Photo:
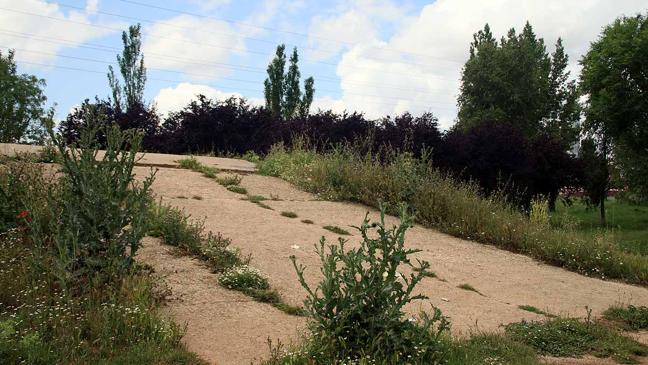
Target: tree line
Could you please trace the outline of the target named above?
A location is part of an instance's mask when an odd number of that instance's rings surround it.
[[[172,153],[218,153],[241,154],[251,151],[264,155],[276,142],[290,145],[295,137],[305,137],[315,148],[326,149],[341,143],[353,143],[364,151],[378,153],[386,147],[430,158],[435,166],[458,178],[477,182],[486,194],[498,192],[525,208],[534,196],[542,195],[553,208],[561,190],[567,187],[584,188],[589,202],[600,207],[603,222],[605,218],[604,202],[609,188],[616,183],[628,188],[639,201],[648,199],[648,22],[645,15],[622,17],[606,27],[581,60],[582,72],[577,78],[568,72],[569,60],[561,39],[557,39],[550,54],[543,38],[537,36],[528,22],[519,34],[514,28],[497,40],[488,25],[474,34],[462,73],[457,122],[448,132],[439,131],[437,118],[430,112],[416,117],[408,113],[370,120],[359,112],[310,111],[315,91],[313,77],[306,78],[301,86],[298,51],[295,47],[287,61],[285,45],[279,45],[268,69],[264,85],[266,106],[252,106],[244,99],[234,98],[218,101],[200,95],[181,110],[173,112],[163,119],[143,97],[147,74],[141,49],[141,30],[138,24],[123,33],[123,53],[117,57],[119,76],[111,66],[107,76],[113,97],[83,101],[58,127],[70,144],[78,140],[80,130],[86,123],[115,123],[123,129],[139,128],[145,131],[143,146],[146,151]],[[45,82],[28,75],[17,75],[11,53],[2,58],[2,82],[22,83],[25,93],[33,95],[31,99],[3,93],[1,128],[3,142],[27,140],[26,135],[37,136],[34,120],[46,119],[45,99],[39,87]]]

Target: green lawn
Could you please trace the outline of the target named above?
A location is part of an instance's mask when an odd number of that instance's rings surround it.
[[[648,255],[648,206],[640,206],[632,205],[618,201],[613,198],[606,200],[606,207],[607,225],[601,228],[599,212],[598,208],[588,208],[586,204],[580,200],[576,200],[571,206],[566,206],[563,202],[558,202],[556,211],[552,217],[552,223],[557,224],[567,216],[575,221],[578,228],[584,231],[593,233],[593,237],[598,234],[608,234],[610,238],[623,249],[627,251],[641,254]]]

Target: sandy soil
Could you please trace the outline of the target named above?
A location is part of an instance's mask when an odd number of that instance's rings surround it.
[[[230,171],[235,171],[245,173],[255,172],[256,168],[254,164],[243,160],[237,159],[203,156],[194,156],[198,161],[205,165],[217,168],[221,170]],[[139,153],[137,165],[142,166],[167,167],[178,167],[177,160],[188,158],[186,155],[179,155],[152,153]],[[18,154],[35,153],[39,153],[41,146],[13,144],[0,143],[0,155],[13,156]],[[102,158],[105,152],[100,150],[97,157]]]
[[[499,331],[502,324],[523,320],[539,320],[542,316],[519,309],[519,305],[531,305],[550,313],[584,317],[588,306],[596,316],[612,304],[648,304],[648,289],[621,283],[590,278],[555,267],[542,264],[530,258],[473,242],[463,240],[421,227],[415,227],[408,232],[407,245],[423,250],[418,257],[427,261],[442,280],[427,277],[420,285],[420,290],[431,299],[407,307],[410,314],[437,306],[451,319],[453,335],[462,336],[478,331]],[[281,199],[264,201],[275,210],[264,209],[223,188],[215,182],[196,173],[185,170],[163,168],[159,170],[152,190],[164,201],[182,208],[196,218],[205,218],[206,228],[232,239],[233,245],[253,255],[252,265],[263,271],[290,304],[301,304],[305,294],[298,283],[289,256],[294,254],[307,268],[307,280],[314,284],[318,278],[318,260],[313,246],[323,236],[333,243],[339,236],[321,228],[326,225],[336,225],[353,232],[349,225],[359,225],[367,211],[373,219],[377,217],[376,210],[357,204],[321,201],[279,179],[247,174],[241,184],[252,194]],[[148,243],[141,258],[168,275],[167,280],[174,296],[182,299],[169,303],[169,311],[175,319],[188,324],[188,333],[185,339],[189,349],[218,364],[244,364],[267,353],[267,347],[261,344],[268,337],[286,342],[295,337],[296,329],[304,321],[286,315],[266,305],[246,302],[246,298],[218,287],[213,274],[190,259],[171,256],[159,245]],[[585,359],[578,362],[558,362],[562,364],[606,364],[595,359]],[[475,287],[481,294],[456,288],[466,283]],[[291,219],[280,215],[281,210],[298,213],[298,218]],[[180,196],[191,197],[197,195],[203,200],[176,198]],[[300,223],[301,219],[311,219],[315,224]],[[355,232],[349,239],[351,243],[359,239]],[[388,217],[389,225],[398,222],[394,217]],[[137,168],[140,175],[149,169]]]

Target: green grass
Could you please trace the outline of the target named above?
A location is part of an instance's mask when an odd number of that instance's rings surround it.
[[[218,173],[218,169],[203,164],[199,162],[194,156],[176,161],[179,164],[180,168],[189,169],[203,174],[203,176],[210,178],[216,178],[216,174]]]
[[[280,214],[285,217],[290,218],[297,218],[298,216],[295,212],[289,211],[282,211]]]
[[[556,316],[554,315],[541,310],[536,307],[529,305],[519,305],[518,308],[522,310],[523,310],[537,314],[546,316],[550,318],[555,318]]]
[[[534,365],[538,365],[542,364],[535,352],[531,347],[512,340],[505,336],[492,334],[479,334],[464,340],[453,341],[448,344],[447,357],[446,365],[473,365],[496,364]]]
[[[263,201],[268,200],[268,199],[263,196],[259,195],[248,195],[247,198],[250,202],[255,203],[255,204]]]
[[[230,248],[231,241],[218,234],[204,233],[204,223],[200,221],[193,221],[179,209],[168,206],[157,205],[153,207],[149,220],[151,225],[150,235],[161,238],[164,243],[179,248],[180,253],[191,255],[205,261],[214,272],[225,273],[231,271],[236,272],[237,268],[246,267],[250,262],[252,256],[242,257],[238,249]],[[303,310],[299,307],[295,307],[284,303],[279,293],[274,289],[269,287],[267,280],[263,279],[263,283],[258,285],[247,285],[248,282],[236,276],[232,281],[221,281],[221,285],[230,289],[240,291],[257,301],[267,303],[291,315],[304,315]]]
[[[467,291],[471,291],[481,295],[484,295],[471,285],[466,283],[465,283],[458,286],[456,287]]]
[[[231,185],[227,186],[227,190],[228,190],[235,193],[244,195],[247,194],[247,190],[245,188],[238,185]]]
[[[341,235],[349,235],[351,234],[347,231],[337,226],[336,226],[326,225],[328,226],[324,226],[323,228],[334,233]]]
[[[611,198],[606,201],[606,227],[600,227],[600,214],[597,207],[590,208],[581,199],[576,199],[570,207],[559,201],[555,211],[550,220],[554,226],[559,225],[565,220],[569,221],[579,230],[592,236],[603,235],[626,252],[644,255],[648,255],[648,207],[633,205]]]
[[[216,181],[221,185],[224,186],[239,185],[242,180],[242,177],[238,175],[234,175],[226,174],[228,175],[220,176],[216,177]]]
[[[630,305],[626,307],[620,306],[613,306],[607,309],[603,314],[605,319],[621,324],[624,329],[635,331],[648,329],[648,307],[644,306],[639,306],[639,307]]]
[[[598,357],[610,357],[619,362],[635,364],[638,356],[644,356],[648,354],[648,348],[632,339],[622,335],[616,330],[597,322],[585,322],[570,318],[556,318],[543,322],[522,322],[510,324],[505,326],[506,335],[513,340],[533,348],[540,354],[561,357],[578,357],[588,354]]]
[[[611,243],[605,236],[599,236],[563,225],[558,227],[531,220],[517,209],[496,195],[484,197],[476,185],[454,180],[436,170],[429,161],[417,159],[408,154],[388,153],[382,159],[372,155],[362,155],[349,148],[339,148],[331,152],[320,154],[296,144],[293,149],[288,150],[276,145],[258,166],[260,173],[280,177],[310,192],[317,194],[321,199],[354,201],[376,207],[380,201],[388,205],[390,214],[396,214],[400,204],[405,203],[416,213],[417,223],[462,238],[496,246],[500,248],[528,255],[546,263],[562,267],[585,275],[603,278],[619,279],[631,283],[648,285],[648,256],[629,251]]]
[[[311,220],[309,219],[305,219],[300,221],[303,223],[308,224],[313,224],[315,223]]]

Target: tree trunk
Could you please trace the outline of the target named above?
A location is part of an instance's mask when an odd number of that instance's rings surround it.
[[[606,219],[605,202],[606,198],[605,196],[601,198],[600,205],[600,222],[601,226],[606,226]]]

